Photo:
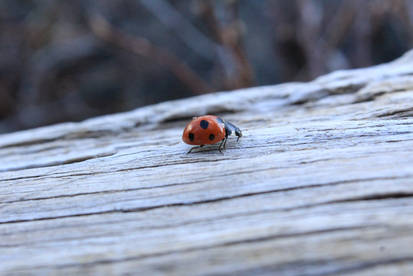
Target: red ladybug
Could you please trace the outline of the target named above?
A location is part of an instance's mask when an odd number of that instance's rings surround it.
[[[186,143],[192,145],[198,145],[202,147],[207,144],[215,144],[221,142],[218,149],[221,153],[222,148],[225,148],[227,138],[233,131],[238,138],[237,142],[241,136],[242,138],[242,133],[240,129],[236,126],[229,122],[219,117],[211,115],[207,115],[199,117],[194,117],[190,123],[186,126],[183,133],[182,140]],[[189,153],[196,147],[192,147],[188,152]]]

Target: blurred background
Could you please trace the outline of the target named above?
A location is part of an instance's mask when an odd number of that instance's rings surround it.
[[[204,93],[292,81],[307,81],[333,70],[362,67],[394,60],[413,46],[413,1],[405,0],[225,0],[74,0],[68,1],[46,0],[0,0],[0,133],[8,132],[66,121],[78,121],[94,116],[130,110],[145,105]]]

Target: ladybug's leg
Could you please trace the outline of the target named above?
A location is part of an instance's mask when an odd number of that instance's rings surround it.
[[[235,131],[235,135],[239,138],[237,138],[237,143],[242,136],[242,133],[240,129],[238,127]]]
[[[220,152],[221,154],[222,152],[222,148],[226,147],[225,146],[225,145],[227,138],[224,138],[221,142],[218,148],[218,149]]]
[[[188,154],[192,152],[192,150],[196,149],[197,148],[201,148],[205,145],[201,145],[198,147],[193,147],[186,153]]]
[[[225,138],[223,140],[223,147],[225,150],[226,146],[226,142],[229,136],[230,134],[231,136],[231,130],[226,128],[225,129],[225,133],[226,131]]]

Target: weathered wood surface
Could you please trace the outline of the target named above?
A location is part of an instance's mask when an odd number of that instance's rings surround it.
[[[310,83],[293,83],[208,95],[141,108],[131,112],[92,119],[84,122],[63,124],[0,136],[0,274],[115,274],[130,273],[192,275],[202,274],[271,275],[313,275],[352,274],[413,275],[413,51],[395,62],[370,68],[337,72],[321,77]],[[231,138],[223,155],[215,151],[204,151],[187,155],[188,146],[181,143],[181,131],[191,116],[207,113],[221,114],[242,128],[244,135],[238,144]]]

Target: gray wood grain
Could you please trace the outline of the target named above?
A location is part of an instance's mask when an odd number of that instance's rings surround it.
[[[413,271],[413,51],[393,62],[369,68],[335,72],[308,83],[292,83],[217,93],[145,107],[130,112],[95,118],[79,123],[68,123],[24,131],[0,136],[0,274],[142,274],[201,275],[220,274],[253,275],[411,275]],[[239,143],[231,137],[223,155],[214,146],[186,155],[189,147],[181,142],[181,135],[184,127],[191,117],[204,114],[218,114],[238,125],[244,134]]]

